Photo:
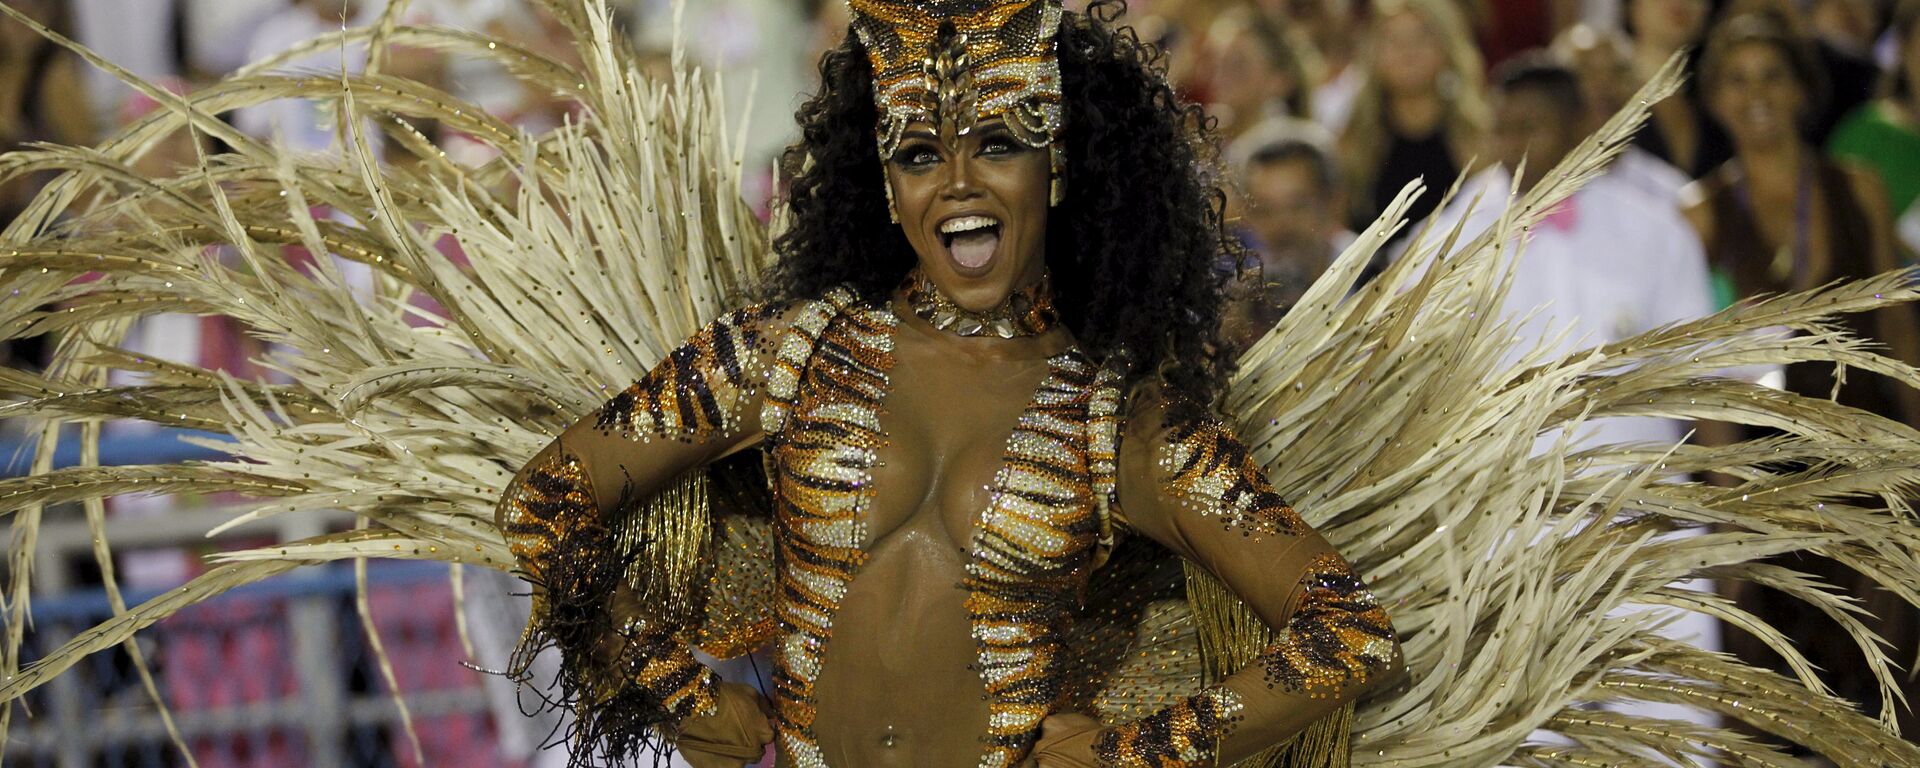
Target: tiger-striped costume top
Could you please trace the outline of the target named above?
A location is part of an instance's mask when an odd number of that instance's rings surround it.
[[[1046,716],[1078,705],[1110,723],[1097,744],[1103,764],[1133,766],[1211,765],[1221,742],[1247,721],[1318,698],[1344,699],[1388,666],[1398,650],[1384,613],[1346,564],[1276,495],[1230,430],[1211,422],[1171,429],[1156,450],[1159,491],[1184,518],[1170,547],[1213,568],[1221,556],[1272,566],[1269,602],[1290,604],[1276,640],[1255,662],[1227,680],[1204,686],[1189,662],[1192,633],[1151,602],[1150,591],[1094,609],[1088,595],[1103,588],[1093,576],[1129,524],[1117,509],[1121,399],[1117,375],[1071,349],[1049,359],[1049,372],[1018,421],[972,537],[965,587],[989,718],[980,766],[1014,766],[1029,757]],[[772,310],[748,310],[718,321],[603,410],[601,423],[652,425],[635,439],[688,438],[690,431],[724,429],[743,394],[764,390],[760,419],[773,512],[762,524],[715,516],[705,621],[629,620],[618,693],[649,704],[653,723],[697,715],[710,703],[715,678],[687,654],[688,645],[733,654],[771,642],[776,663],[772,693],[782,765],[825,766],[814,732],[815,688],[840,601],[865,560],[866,511],[874,496],[872,469],[886,439],[878,417],[892,375],[894,311],[839,290],[785,311],[785,327],[763,328]],[[531,577],[544,583],[550,605],[555,588],[605,590],[604,584],[563,584],[552,577],[560,563],[613,552],[593,536],[606,529],[593,505],[580,501],[578,458],[557,453],[508,491],[500,516]],[[1089,647],[1116,645],[1089,628],[1121,624],[1119,650],[1104,666],[1089,661]],[[740,350],[764,347],[764,367],[747,363]],[[1154,652],[1147,636],[1175,640]]]

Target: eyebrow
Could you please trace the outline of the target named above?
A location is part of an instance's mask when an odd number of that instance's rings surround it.
[[[908,138],[938,141],[938,137],[933,132],[923,129],[913,129],[902,134],[902,138]]]

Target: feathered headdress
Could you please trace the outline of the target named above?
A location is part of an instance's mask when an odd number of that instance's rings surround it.
[[[1061,82],[1054,42],[1064,13],[1058,0],[848,0],[854,29],[872,64],[881,155],[891,156],[906,126],[918,120],[938,124],[943,135],[964,135],[979,121],[1002,116],[1015,137],[1034,148],[1048,146],[1056,139],[1063,124]]]

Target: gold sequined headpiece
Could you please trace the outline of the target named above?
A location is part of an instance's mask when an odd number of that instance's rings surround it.
[[[1048,147],[1058,136],[1062,123],[1061,84],[1055,42],[1063,13],[1060,0],[847,0],[854,29],[866,51],[874,72],[874,96],[879,116],[879,143],[883,158],[892,155],[907,124],[922,120],[938,125],[942,135],[965,135],[977,122],[1001,115],[1015,137],[1031,147]]]

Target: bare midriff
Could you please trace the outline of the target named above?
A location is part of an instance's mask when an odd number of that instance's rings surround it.
[[[839,607],[816,687],[815,737],[831,765],[964,767],[979,765],[990,709],[968,609],[965,583],[975,521],[991,500],[988,488],[1003,463],[1007,439],[1047,371],[1046,358],[1066,346],[1065,337],[1021,340],[1030,357],[984,359],[955,356],[952,342],[904,317],[896,332],[894,368],[881,419],[889,437],[873,472],[874,496],[867,515],[868,553]]]

